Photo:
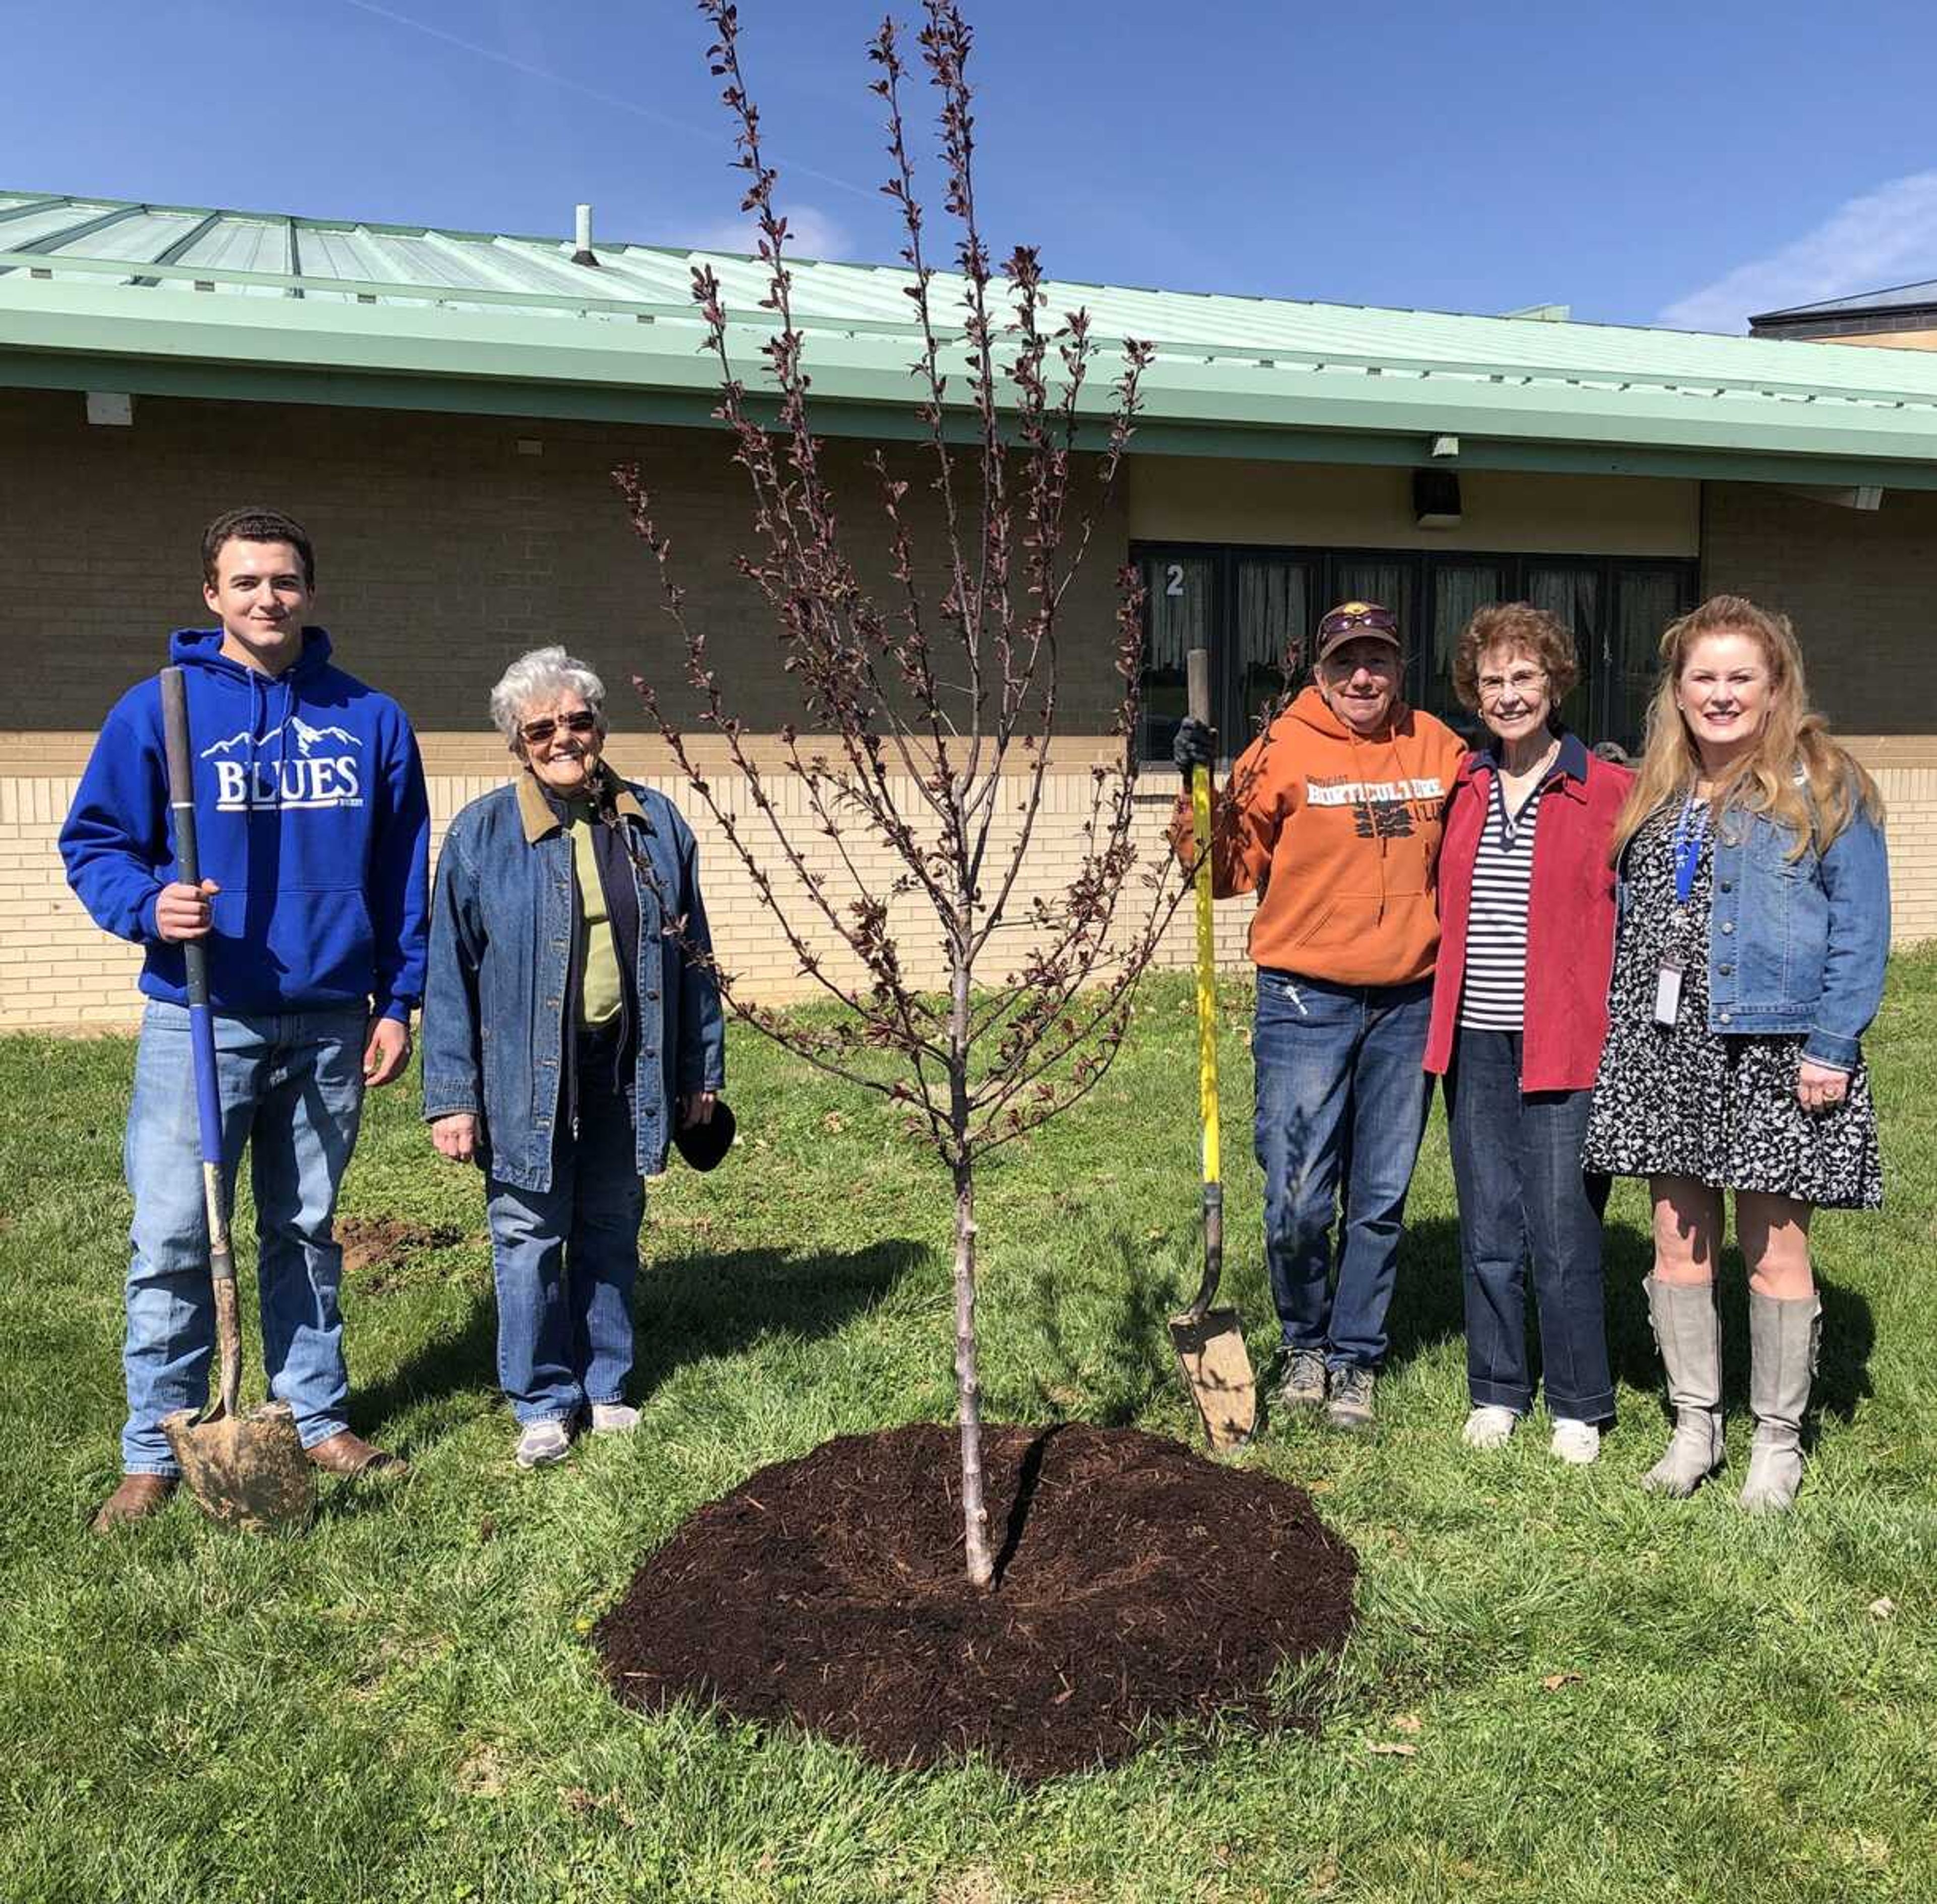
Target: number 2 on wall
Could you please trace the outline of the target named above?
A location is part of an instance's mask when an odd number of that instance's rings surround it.
[[[1165,593],[1167,598],[1181,598],[1184,594],[1184,569],[1183,563],[1173,562],[1166,565]]]

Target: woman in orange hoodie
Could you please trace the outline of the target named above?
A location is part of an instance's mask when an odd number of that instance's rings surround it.
[[[1451,729],[1399,699],[1404,658],[1396,617],[1378,605],[1350,602],[1327,612],[1317,629],[1314,681],[1237,760],[1220,802],[1213,843],[1214,892],[1258,894],[1248,950],[1257,968],[1256,1152],[1266,1180],[1266,1248],[1287,1366],[1274,1399],[1288,1411],[1323,1408],[1334,1427],[1363,1430],[1372,1426],[1374,1376],[1383,1356],[1404,1205],[1429,1104],[1430,1079],[1423,1069],[1438,937],[1435,879],[1444,810],[1466,749]],[[1178,731],[1175,756],[1185,772],[1211,765],[1214,737],[1205,724],[1187,720]],[[1181,857],[1191,855],[1187,802],[1172,835]],[[1344,1213],[1335,1291],[1331,1286],[1332,1228],[1340,1217]]]

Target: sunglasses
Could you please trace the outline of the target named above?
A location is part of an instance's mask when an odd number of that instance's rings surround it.
[[[522,725],[519,730],[521,739],[529,746],[540,746],[552,740],[561,727],[574,736],[587,736],[596,731],[599,717],[594,711],[582,709],[566,714],[560,719],[542,718]]]
[[[1394,635],[1397,633],[1397,620],[1391,611],[1375,605],[1350,605],[1327,613],[1319,624],[1318,638],[1322,642],[1335,635],[1354,628],[1364,628]]]

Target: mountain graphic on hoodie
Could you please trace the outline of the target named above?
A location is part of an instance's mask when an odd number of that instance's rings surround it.
[[[317,727],[293,715],[287,721],[256,738],[255,744],[259,752],[268,749],[269,744],[286,730],[294,733],[299,753],[307,757],[326,741],[348,744],[361,748],[362,740],[342,726],[334,725]],[[248,748],[251,738],[247,727],[235,734],[201,750],[201,757],[208,759]]]

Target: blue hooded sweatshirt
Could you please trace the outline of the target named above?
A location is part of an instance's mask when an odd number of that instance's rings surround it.
[[[184,669],[201,873],[218,885],[208,945],[211,1005],[239,1014],[323,1009],[369,1001],[378,1014],[405,1020],[422,996],[426,968],[429,815],[420,756],[405,714],[395,702],[329,665],[330,641],[323,629],[307,628],[297,662],[275,678],[220,656],[221,630],[179,630],[171,638],[171,659]],[[98,925],[147,947],[139,989],[151,999],[186,1002],[183,953],[156,935],[155,905],[161,887],[177,878],[158,681],[150,678],[124,695],[105,720],[59,841],[70,884]]]

